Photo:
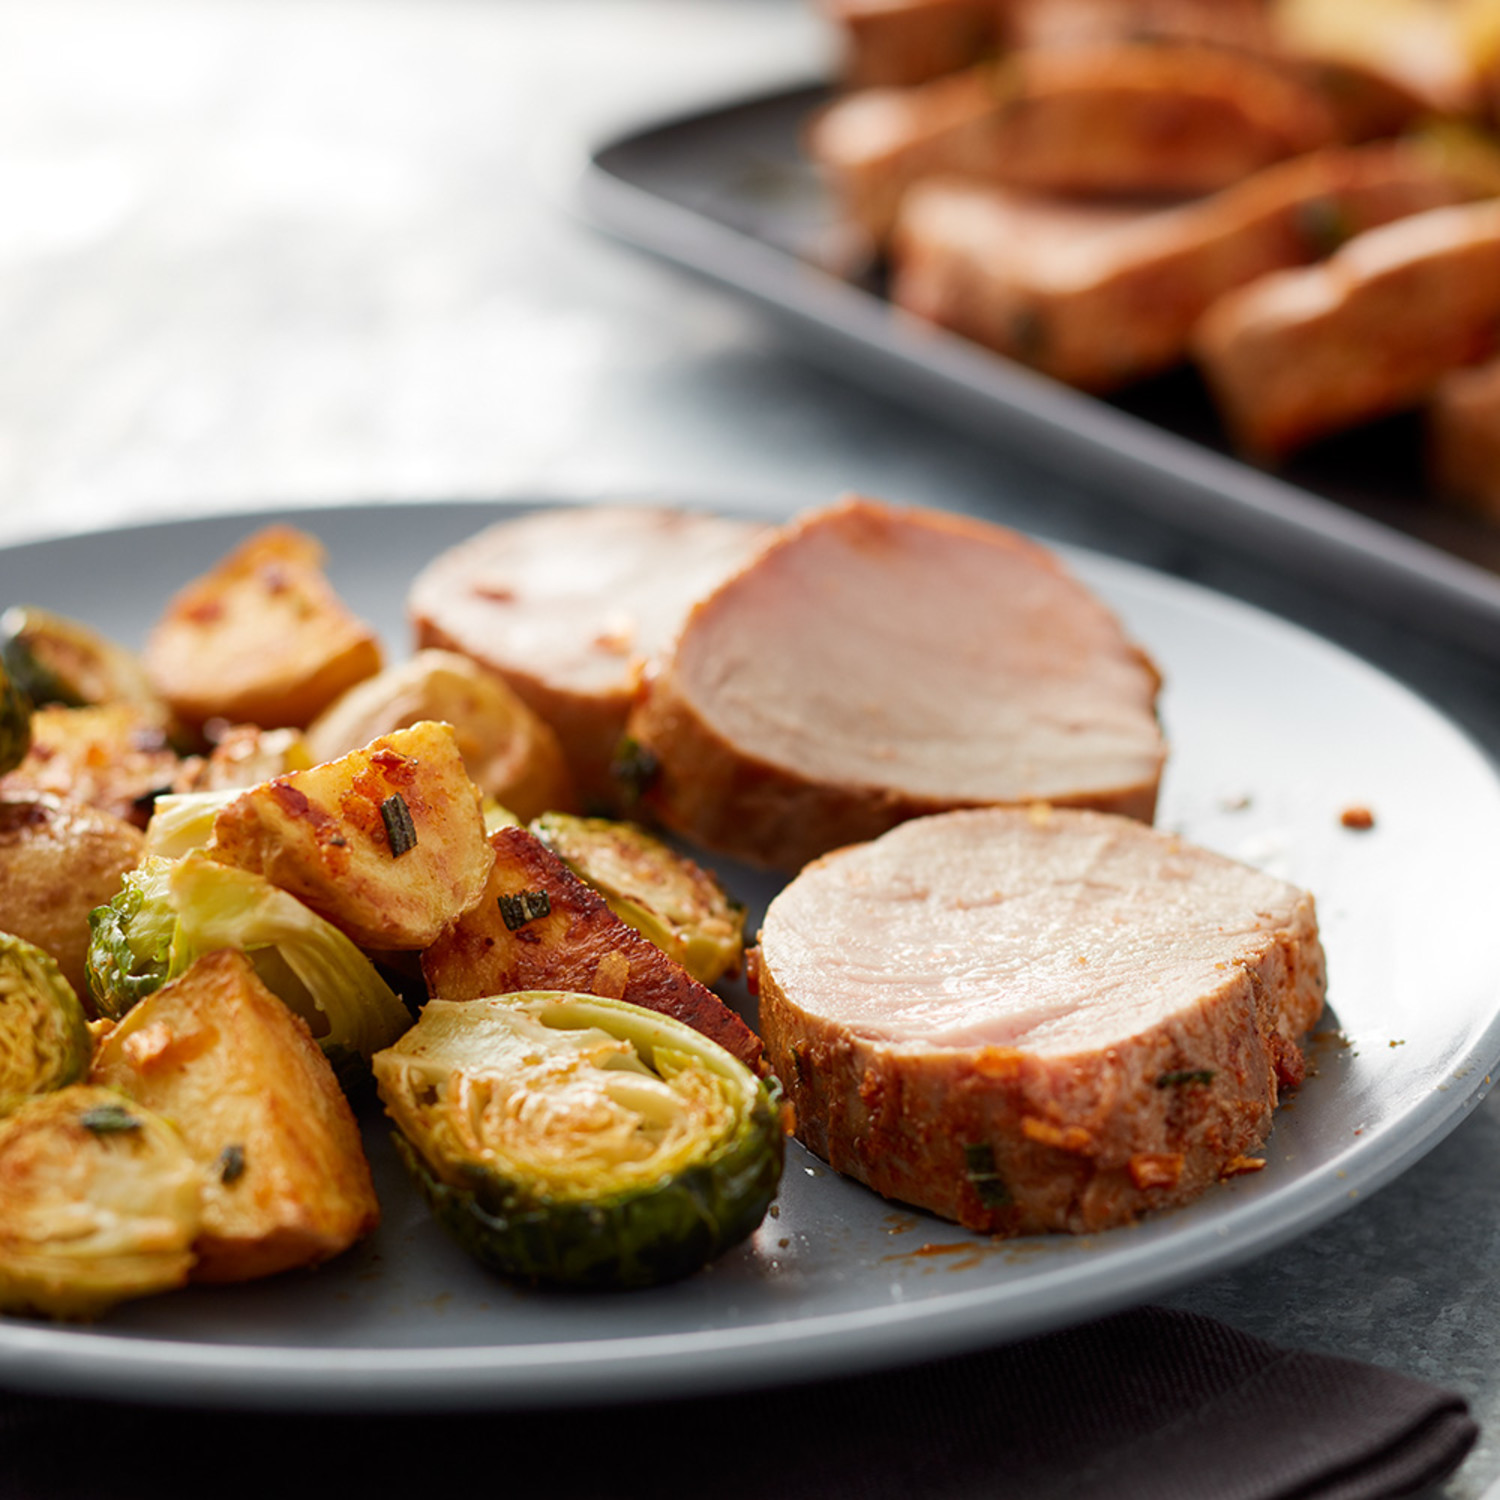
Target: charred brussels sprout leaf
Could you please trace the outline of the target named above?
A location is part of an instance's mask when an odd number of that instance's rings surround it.
[[[0,1117],[18,1107],[26,1098],[79,1082],[88,1068],[91,1041],[82,1004],[52,958],[34,945],[10,934],[0,934]]]
[[[693,1272],[752,1233],[773,1199],[782,1169],[783,1139],[779,1113],[764,1085],[728,1053],[681,1023],[625,1002],[557,992],[530,992],[465,1002],[429,1001],[417,1026],[372,1064],[382,1098],[400,1133],[396,1143],[442,1224],[484,1264],[515,1280],[561,1287],[619,1288],[656,1285]]]
[[[353,1056],[367,1061],[374,1051],[392,1042],[411,1022],[405,1007],[356,945],[345,934],[290,895],[258,875],[219,863],[197,850],[176,861],[152,858],[126,876],[123,889],[110,904],[90,914],[92,937],[87,960],[90,989],[101,1012],[118,1020],[138,1001],[186,971],[200,955],[227,947],[248,952],[263,982],[305,1021],[335,1065]]]
[[[0,1312],[36,1312],[60,1318],[92,1318],[120,1300],[178,1287],[186,1280],[194,1260],[192,1248],[201,1221],[201,1172],[174,1129],[158,1116],[110,1090],[79,1084],[33,1098],[0,1122]],[[129,1118],[130,1127],[99,1128],[102,1121]]]
[[[127,703],[162,709],[139,662],[131,653],[80,622],[32,606],[8,608],[0,618],[0,660],[33,703],[80,707],[113,703]]]
[[[120,892],[106,905],[94,909],[89,916],[91,938],[86,963],[90,993],[100,1013],[118,1021],[137,1002],[164,984],[173,975],[172,946],[178,919],[170,898],[171,863],[153,858],[125,875]]]
[[[711,984],[738,967],[743,952],[744,907],[730,900],[711,875],[638,826],[627,822],[549,813],[533,821],[530,831],[564,860],[578,876],[601,894],[617,916],[658,946],[702,984]]]

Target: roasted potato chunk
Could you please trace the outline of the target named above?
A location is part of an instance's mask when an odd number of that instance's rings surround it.
[[[254,724],[236,724],[220,732],[207,756],[192,755],[185,760],[171,790],[178,794],[249,788],[278,775],[310,768],[318,760],[332,757],[312,755],[301,732],[291,728],[264,730]]]
[[[144,842],[141,833],[125,821],[86,805],[35,792],[0,792],[0,918],[5,930],[40,947],[56,961],[64,977],[80,997],[87,994],[86,956],[90,940],[89,912],[118,893],[124,874],[139,864]]]
[[[303,1022],[262,984],[246,954],[222,948],[201,958],[182,976],[139,1003],[98,1047],[90,1080],[113,1087],[173,1121],[204,1174],[202,1223],[192,1279],[219,1282],[249,1280],[294,1267],[314,1265],[342,1252],[376,1225],[379,1211],[356,1123],[331,1067]]]
[[[348,687],[381,669],[381,652],[375,633],[344,606],[322,572],[324,550],[314,538],[289,527],[273,526],[253,535],[209,572],[176,595],[148,639],[144,660],[155,689],[185,722],[196,727],[215,717],[266,727],[304,727]]]
[[[564,990],[619,999],[678,1019],[713,1040],[753,1069],[762,1050],[758,1038],[732,1010],[654,944],[615,915],[598,892],[578,878],[560,857],[522,827],[504,827],[490,837],[497,857],[485,896],[435,943],[423,957],[423,972],[432,998],[467,1000],[527,990]]]
[[[349,690],[308,728],[307,741],[314,760],[327,761],[364,745],[374,738],[428,719],[451,724],[467,769],[480,790],[524,820],[548,810],[569,810],[577,800],[557,735],[499,675],[454,652],[430,648]]]
[[[553,812],[534,820],[530,830],[566,862],[571,870],[601,894],[618,917],[653,942],[705,986],[738,969],[743,955],[745,908],[731,899],[712,875],[644,829],[629,822],[572,816]]]
[[[149,819],[154,796],[168,788],[178,773],[180,759],[170,745],[163,721],[151,710],[127,703],[72,708],[49,704],[31,715],[31,747],[24,760],[0,781],[0,789],[44,792],[86,803],[143,828]]]
[[[38,1312],[60,1318],[92,1318],[121,1300],[175,1288],[186,1281],[194,1259],[191,1247],[199,1227],[202,1174],[177,1132],[163,1119],[112,1090],[77,1084],[33,1098],[0,1123],[0,1312]]]
[[[209,849],[215,859],[258,873],[295,896],[362,945],[387,950],[424,948],[482,895],[494,857],[485,837],[480,791],[468,777],[450,726],[426,721],[376,740],[366,747],[329,763],[277,778],[247,792],[218,813]]]

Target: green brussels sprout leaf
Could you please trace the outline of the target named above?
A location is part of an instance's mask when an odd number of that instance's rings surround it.
[[[248,952],[264,983],[307,1022],[324,1051],[337,1058],[352,1053],[364,1060],[396,1039],[411,1023],[406,1008],[351,939],[285,891],[253,873],[217,863],[201,851],[176,860],[150,859],[126,878],[123,890],[110,904],[91,913],[92,940],[88,957],[89,986],[101,1011],[117,1020],[143,997],[186,970],[201,955],[224,947]]]
[[[0,934],[0,1116],[9,1113],[29,1097],[79,1082],[87,1072],[92,1043],[82,1003],[52,957],[29,942],[8,934]]]

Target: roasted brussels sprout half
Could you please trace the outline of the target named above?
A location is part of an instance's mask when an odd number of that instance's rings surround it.
[[[83,1006],[53,959],[37,946],[13,935],[0,933],[0,1117],[12,1111],[28,1098],[80,1081],[88,1069],[91,1041]]]
[[[264,729],[250,723],[216,728],[211,749],[206,755],[196,755],[185,760],[172,786],[173,793],[205,793],[249,788],[289,772],[309,769],[315,762],[301,731],[292,728]]]
[[[92,937],[88,959],[90,990],[100,1011],[117,1020],[144,996],[187,970],[198,956],[224,947],[247,951],[264,983],[306,1021],[322,1047],[337,1063],[343,1054],[354,1053],[365,1059],[394,1040],[411,1023],[407,1010],[356,945],[334,926],[259,875],[220,864],[198,851],[175,861],[151,859],[127,876],[117,898],[90,914]]]
[[[560,992],[536,991],[464,1002],[429,1001],[417,1026],[372,1063],[381,1096],[400,1133],[396,1142],[441,1223],[484,1264],[511,1278],[558,1287],[620,1288],[653,1285],[689,1274],[751,1234],[777,1191],[783,1156],[781,1117],[764,1084],[729,1054],[682,1023],[625,1002]]]
[[[0,774],[10,771],[23,762],[31,746],[31,702],[24,692],[18,685],[0,658]]]
[[[602,895],[617,916],[648,938],[705,985],[736,969],[742,957],[745,909],[729,898],[711,875],[638,826],[625,822],[555,813],[544,814],[533,821],[529,829]]]
[[[94,1317],[121,1300],[177,1287],[186,1281],[194,1259],[192,1245],[200,1224],[201,1172],[174,1129],[158,1116],[110,1089],[78,1084],[34,1098],[0,1122],[0,1312],[35,1312],[70,1319]]]
[[[82,623],[33,606],[14,606],[0,614],[0,658],[21,690],[37,705],[56,704],[74,708],[115,703],[129,703],[166,712],[134,655]]]

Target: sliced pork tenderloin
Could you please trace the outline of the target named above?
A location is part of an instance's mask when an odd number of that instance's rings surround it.
[[[633,695],[647,662],[669,645],[690,605],[742,562],[769,529],[755,523],[668,508],[619,506],[550,510],[502,521],[436,558],[416,577],[407,601],[417,645],[458,651],[500,675],[557,734],[584,803],[604,809],[615,806],[616,787],[609,770]]]
[[[816,1154],[882,1194],[989,1233],[1091,1232],[1124,1223],[1151,1209],[1184,1203],[1223,1176],[1254,1169],[1281,1089],[1303,1077],[1298,1042],[1322,1010],[1326,972],[1312,897],[1276,879],[1127,819],[1077,810],[969,810],[913,821],[869,844],[836,851],[807,868],[770,905],[752,961],[767,1057],[794,1106],[797,1134]]]
[[[871,838],[907,818],[961,806],[1051,801],[1152,818],[1166,750],[1154,710],[1159,674],[1108,608],[1042,547],[995,524],[852,498],[792,524],[690,612],[673,651],[647,680],[627,727],[651,776],[642,790],[646,806],[667,826],[711,850],[789,870],[838,845]]]
[[[956,178],[932,178],[915,185],[903,198],[892,242],[893,302],[1075,386],[1102,392],[1170,367],[1186,357],[1194,326],[1216,299],[1268,272],[1317,261],[1354,235],[1406,215],[1483,196],[1494,187],[1458,170],[1437,152],[1409,143],[1382,143],[1358,148],[1332,148],[1269,167],[1228,189],[1185,205],[1153,208],[1058,198]]]
[[[1359,235],[1321,265],[1272,273],[1226,295],[1210,307],[1193,334],[1195,354],[1237,445],[1254,458],[1275,462],[1322,436],[1419,404],[1447,372],[1500,348],[1500,201],[1493,199],[1421,212]]]

